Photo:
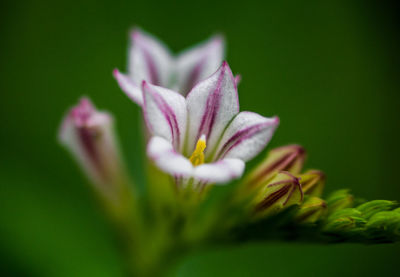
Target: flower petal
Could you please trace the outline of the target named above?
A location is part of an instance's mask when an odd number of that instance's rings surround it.
[[[133,82],[140,85],[143,80],[145,80],[153,84],[168,87],[169,80],[171,76],[171,71],[174,69],[170,52],[165,45],[154,37],[138,29],[134,29],[131,34],[131,44],[129,58],[129,75]]]
[[[215,159],[228,158],[238,158],[247,161],[251,159],[263,150],[263,149],[270,140],[275,130],[279,123],[279,119],[277,117],[267,118],[252,112],[240,112],[233,120],[225,131],[219,144]]]
[[[205,80],[199,83],[191,90],[186,99],[189,116],[189,132],[188,153],[192,152],[199,137],[203,134],[206,136],[208,145],[206,150],[206,154],[212,151],[226,126],[239,111],[239,104],[238,97],[233,75],[227,63],[223,62],[222,66],[211,76]]]
[[[65,117],[61,126],[59,136],[60,143],[68,149],[84,170],[92,182],[105,194],[111,193],[112,187],[118,185],[119,180],[126,174],[123,171],[123,164],[120,158],[118,146],[113,127],[113,119],[111,115],[106,112],[97,110],[88,98],[82,98],[77,106],[72,108]]]
[[[143,80],[143,86],[142,86],[144,102],[143,107],[143,111],[147,126],[153,135],[163,137],[173,144],[176,150],[181,151],[181,147],[183,146],[183,141],[186,131],[187,114],[185,98],[179,94],[171,90],[149,84]]]
[[[178,56],[176,61],[177,81],[177,91],[185,95],[191,90],[193,86],[210,75],[215,72],[222,62],[224,57],[224,51],[225,45],[223,37],[219,36],[214,36],[208,40],[183,52]]]
[[[161,137],[156,136],[151,138],[148,144],[147,151],[148,156],[152,159],[159,168],[164,171],[177,177],[190,177],[193,173],[193,167],[189,160],[180,154],[175,151],[173,146],[170,142],[165,139]]]
[[[121,89],[126,93],[128,97],[136,103],[141,106],[143,104],[143,100],[142,93],[140,87],[137,86],[130,77],[122,73],[117,69],[116,68],[113,72],[114,77],[117,81]]]
[[[194,172],[193,176],[195,180],[198,180],[207,183],[226,183],[241,176],[243,173],[245,165],[243,161],[239,159],[224,159],[213,163],[203,164],[194,168]]]

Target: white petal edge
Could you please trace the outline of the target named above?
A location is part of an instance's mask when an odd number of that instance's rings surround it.
[[[135,28],[131,33],[131,45],[129,51],[129,76],[133,81],[135,83],[140,85],[143,80],[144,80],[157,85],[168,87],[172,71],[174,70],[173,65],[173,59],[166,45],[151,35],[137,28]]]
[[[226,158],[237,158],[246,161],[250,160],[263,150],[272,137],[279,123],[279,118],[277,117],[267,118],[252,112],[240,112],[232,121],[224,133],[218,147],[215,158],[217,159]]]
[[[225,42],[223,37],[217,34],[206,41],[201,43],[182,52],[177,56],[176,61],[177,85],[177,90],[184,95],[185,95],[191,90],[194,85],[208,77],[218,69],[224,59],[225,51]]]
[[[151,138],[148,144],[147,151],[148,155],[161,170],[170,174],[176,177],[191,177],[193,173],[193,166],[189,160],[180,154],[175,151],[172,144],[164,138],[155,136]]]
[[[171,90],[157,86],[151,85],[144,81],[142,87],[144,101],[143,110],[144,117],[149,130],[154,136],[159,136],[164,138],[171,142],[178,151],[181,151],[183,146],[186,132],[187,116],[187,112],[185,98],[181,95]]]
[[[193,176],[195,180],[198,180],[202,182],[209,183],[222,184],[227,183],[232,180],[236,179],[242,176],[245,167],[245,163],[239,159],[223,159],[213,163],[203,164],[198,166],[194,168],[194,172]]]
[[[113,72],[113,76],[117,81],[119,85],[122,90],[129,98],[140,106],[142,106],[143,102],[142,92],[140,88],[133,81],[128,75],[122,73],[117,69],[116,68]]]

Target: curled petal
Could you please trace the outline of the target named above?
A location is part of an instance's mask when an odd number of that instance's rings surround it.
[[[155,136],[151,138],[148,145],[147,150],[148,155],[155,163],[160,169],[176,177],[190,177],[193,173],[193,167],[189,160],[180,154],[175,151],[173,146],[170,142],[163,138]]]
[[[133,81],[130,77],[122,73],[117,69],[116,68],[113,72],[114,77],[117,81],[121,89],[126,93],[128,97],[136,103],[141,106],[143,103],[143,99],[141,90]]]
[[[142,86],[144,102],[143,111],[147,126],[153,135],[162,137],[166,139],[174,145],[175,149],[180,150],[182,145],[186,130],[186,126],[187,116],[186,105],[184,97],[177,93],[171,90],[149,84],[143,80],[143,86]]]
[[[170,80],[171,71],[173,70],[171,54],[167,47],[161,42],[154,37],[138,29],[134,29],[131,34],[131,44],[129,56],[129,76],[133,81],[136,84],[140,85],[143,80],[147,81],[153,84],[167,87]]]
[[[226,183],[232,180],[240,177],[243,173],[245,165],[243,161],[239,159],[224,159],[213,163],[203,164],[194,168],[194,172],[193,176],[195,180],[199,180],[203,182],[210,183]]]
[[[214,73],[222,62],[224,57],[224,39],[220,36],[214,36],[208,40],[181,53],[177,58],[176,64],[177,78],[177,90],[185,96],[192,88],[197,83]]]
[[[267,144],[270,140],[275,130],[279,123],[279,119],[277,117],[269,118],[263,117],[255,113],[249,112],[241,112],[232,121],[224,133],[218,147],[216,159],[225,158],[238,158],[242,160],[247,161],[251,159],[259,153]]]
[[[212,151],[226,126],[239,111],[239,104],[238,97],[233,75],[227,63],[223,62],[222,66],[213,75],[197,84],[189,93],[186,100],[189,116],[189,131],[188,152],[190,153],[194,150],[195,144],[202,134],[205,134],[208,142],[208,146],[205,153]]]

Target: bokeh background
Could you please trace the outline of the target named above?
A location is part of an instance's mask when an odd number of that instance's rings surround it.
[[[239,92],[242,110],[251,110],[268,116],[279,115],[282,122],[269,147],[292,143],[305,145],[309,155],[307,166],[324,170],[328,176],[327,192],[348,186],[358,196],[369,199],[385,199],[400,200],[400,187],[398,172],[400,150],[398,146],[399,136],[398,27],[395,7],[383,1],[240,1],[64,1],[37,0],[7,1],[0,2],[0,89],[1,93],[0,110],[0,264],[2,276],[125,276],[119,252],[109,227],[78,168],[67,153],[57,144],[56,135],[61,118],[67,108],[75,103],[81,95],[90,96],[97,105],[114,113],[123,149],[133,176],[140,181],[144,178],[140,168],[142,149],[138,109],[119,89],[111,74],[113,68],[126,69],[128,30],[136,24],[161,38],[176,52],[217,32],[225,34],[228,44],[228,60],[234,72],[243,74]],[[184,259],[175,269],[171,276],[355,276],[394,276],[398,268],[400,245],[381,245],[369,246],[352,244],[326,245],[275,242],[244,244],[237,247],[202,250]]]

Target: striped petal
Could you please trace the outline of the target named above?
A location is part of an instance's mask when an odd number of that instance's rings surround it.
[[[131,46],[129,52],[129,76],[132,80],[134,84],[140,85],[143,80],[153,84],[168,87],[168,86],[173,68],[172,58],[169,50],[165,45],[154,37],[138,29],[134,29],[131,34]]]
[[[59,136],[59,142],[68,149],[81,166],[86,174],[92,182],[103,193],[111,197],[113,191],[125,175],[123,168],[123,164],[120,158],[118,146],[113,127],[113,119],[111,115],[106,112],[97,110],[88,98],[82,98],[77,106],[72,108],[65,117],[61,126]]]
[[[164,138],[168,141],[173,144],[176,150],[181,151],[181,146],[183,146],[183,140],[186,132],[187,114],[185,98],[179,94],[171,90],[149,84],[144,81],[142,87],[144,100],[143,109],[144,117],[149,130],[154,136],[159,136]]]
[[[130,99],[136,103],[141,106],[143,104],[143,100],[142,93],[140,87],[137,86],[130,77],[122,73],[117,69],[116,68],[113,72],[114,77],[117,81],[120,87],[127,95]]]
[[[223,131],[227,125],[239,111],[239,104],[237,91],[233,75],[227,63],[223,62],[222,66],[211,76],[205,80],[199,83],[191,90],[186,99],[189,116],[188,154],[193,151],[196,143],[202,134],[206,135],[208,146],[207,144],[206,154],[213,150]]]
[[[178,56],[176,61],[177,85],[177,91],[185,95],[190,91],[195,84],[209,76],[216,71],[222,62],[224,57],[224,50],[225,46],[224,39],[220,36],[215,36],[204,42],[185,51]]]
[[[193,167],[189,160],[182,155],[175,151],[173,146],[167,139],[160,137],[156,136],[151,138],[148,144],[147,151],[148,155],[160,169],[176,177],[191,177],[193,173]]]
[[[217,150],[215,159],[230,158],[237,158],[246,161],[251,159],[264,149],[264,148],[270,140],[275,130],[279,123],[279,119],[277,117],[267,118],[252,112],[240,112],[233,120],[225,131]]]
[[[194,173],[193,175],[194,179],[206,183],[215,183],[217,184],[226,183],[232,180],[239,178],[243,173],[245,165],[243,161],[239,159],[224,159],[213,163],[203,164],[194,168]]]

